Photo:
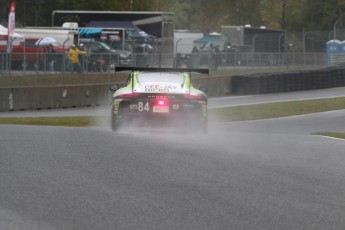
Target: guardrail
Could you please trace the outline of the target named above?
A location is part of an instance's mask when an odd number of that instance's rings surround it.
[[[0,89],[0,103],[1,101],[0,111],[8,111],[31,110],[52,109],[56,109],[78,107],[84,107],[105,105],[109,105],[111,97],[109,89],[109,85],[93,85],[91,86],[66,86],[44,87],[38,87]]]
[[[337,87],[341,87],[345,86],[345,69],[336,67],[324,68],[326,69],[300,71],[279,73],[263,73],[247,75],[243,75],[233,76],[232,78],[231,91],[230,89],[231,94],[238,95],[246,95],[259,94],[272,93],[307,90],[319,89]]]

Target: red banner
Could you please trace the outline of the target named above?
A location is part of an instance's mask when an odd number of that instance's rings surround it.
[[[11,46],[12,41],[14,32],[15,24],[15,13],[16,3],[14,0],[11,4],[9,11],[8,26],[8,39],[7,52],[10,52]]]

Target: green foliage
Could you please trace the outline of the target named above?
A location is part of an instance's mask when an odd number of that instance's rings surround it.
[[[244,0],[215,0],[211,1],[207,0],[99,0],[95,1],[81,0],[16,0],[17,4],[16,13],[16,21],[24,26],[51,26],[52,12],[55,10],[83,10],[132,11],[167,11],[174,12],[176,16],[175,28],[180,29],[196,29],[206,33],[220,30],[220,25],[239,25],[250,24],[254,26],[259,26],[263,25],[269,28],[281,29],[285,29],[289,31],[307,31],[332,30],[334,24],[337,20],[342,21],[345,8],[345,1],[343,0]],[[0,22],[7,22],[8,10],[11,0],[0,0]],[[341,22],[337,26],[344,26]]]
[[[285,0],[278,1],[276,0],[262,0],[260,6],[260,17],[263,25],[264,25],[269,28],[278,29],[284,28],[283,24],[285,24],[282,17],[283,11],[284,10],[282,5]]]

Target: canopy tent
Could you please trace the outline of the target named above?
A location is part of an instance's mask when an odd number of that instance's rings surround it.
[[[216,46],[223,48],[224,45],[226,41],[223,35],[218,33],[210,33],[199,39],[194,40],[193,43],[195,46],[199,47],[199,50],[207,50],[211,48],[211,45]]]
[[[88,24],[89,27],[111,28],[117,29],[116,28],[126,29],[129,36],[132,37],[144,37],[151,36],[142,30],[132,22],[130,21],[90,21]]]
[[[100,35],[102,31],[102,29],[100,28],[65,28],[73,31],[78,31],[79,33],[80,38],[92,38]]]
[[[216,33],[211,33],[204,36],[205,37],[195,40],[194,39],[194,43],[200,44],[215,43],[220,43],[224,41],[222,34]]]
[[[4,37],[7,39],[8,33],[8,28],[5,27],[0,24],[0,36],[1,38]],[[13,37],[16,38],[24,38],[24,35],[14,32]],[[2,38],[1,40],[3,40]]]
[[[87,26],[89,27],[93,27],[110,28],[121,28],[132,29],[141,30],[130,21],[90,21]]]

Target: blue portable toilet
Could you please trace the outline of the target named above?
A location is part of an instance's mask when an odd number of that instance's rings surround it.
[[[345,55],[345,41],[341,41],[339,44],[339,50],[340,48],[339,53],[344,53]]]
[[[345,54],[345,43],[338,40],[331,40],[327,42],[326,53],[326,64],[328,65],[332,65],[333,61],[331,58],[332,54],[338,54],[342,52],[344,52]]]

